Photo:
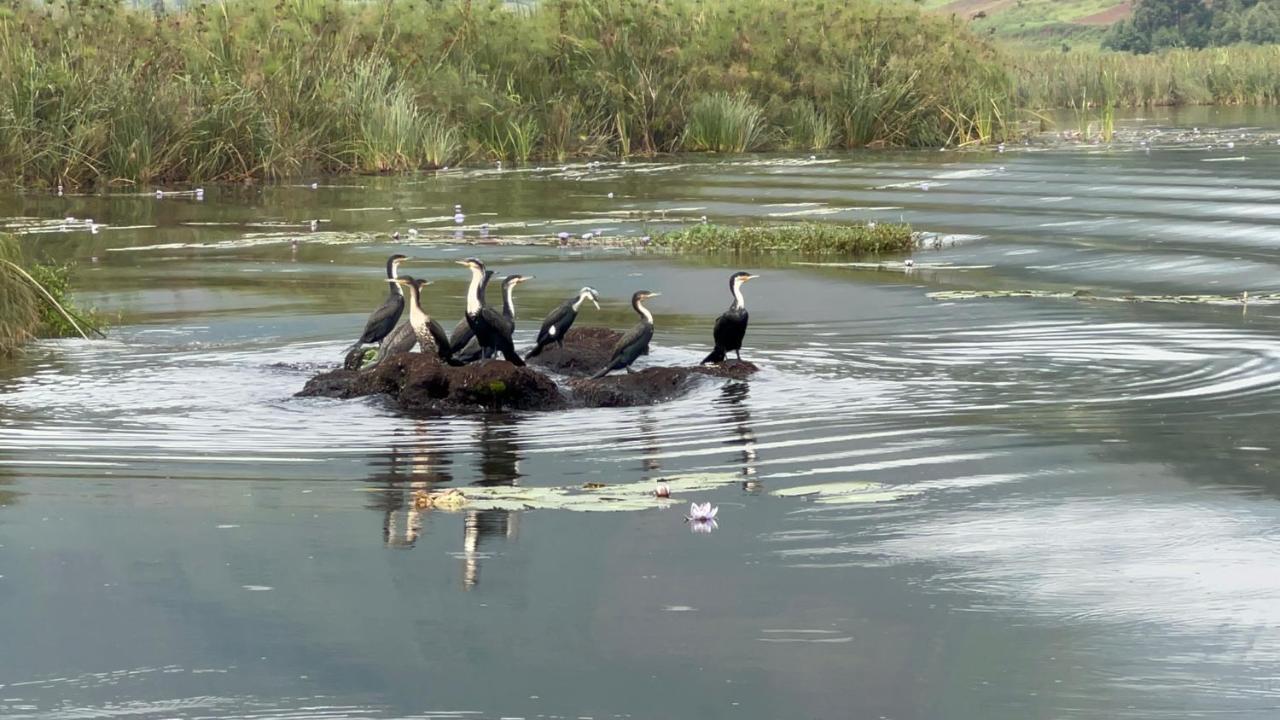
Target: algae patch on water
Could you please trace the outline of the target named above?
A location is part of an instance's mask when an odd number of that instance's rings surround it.
[[[734,472],[684,475],[615,485],[593,483],[583,486],[526,487],[520,486],[486,486],[449,489],[432,493],[421,491],[415,496],[415,505],[421,509],[433,509],[445,511],[466,510],[520,510],[553,509],[586,512],[611,511],[633,511],[667,507],[684,501],[679,494],[715,489],[734,482],[740,478]],[[662,484],[670,490],[670,496],[660,497],[655,493]]]
[[[787,252],[820,255],[859,256],[909,252],[916,247],[916,238],[909,225],[892,223],[845,225],[813,223],[780,225],[762,225],[735,227],[703,224],[656,235],[652,240],[653,246],[680,251],[713,252],[724,251],[752,253]]]
[[[1032,290],[951,290],[928,293],[927,298],[940,301],[952,301],[976,299],[1013,298],[1070,299],[1111,302],[1186,304],[1221,305],[1232,306],[1280,304],[1280,293],[1265,293],[1254,295],[1244,292],[1238,295],[1134,295],[1114,296],[1096,295],[1086,290],[1066,291]]]

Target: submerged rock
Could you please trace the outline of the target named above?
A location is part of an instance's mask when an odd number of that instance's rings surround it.
[[[379,395],[391,396],[404,411],[425,413],[512,410],[551,410],[569,407],[622,407],[651,404],[678,398],[702,382],[714,379],[744,379],[758,370],[749,362],[732,361],[716,366],[674,367],[650,367],[634,373],[619,371],[598,380],[588,377],[606,364],[621,334],[605,328],[571,329],[564,348],[551,347],[522,368],[503,360],[488,360],[460,367],[445,365],[432,353],[407,353],[395,355],[367,370],[340,369],[322,373],[310,379],[298,397],[352,398]],[[570,378],[561,386],[542,370]]]

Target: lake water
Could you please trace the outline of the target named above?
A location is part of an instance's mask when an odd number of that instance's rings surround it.
[[[1280,706],[1280,313],[1275,305],[1234,299],[1280,291],[1280,147],[1253,129],[1146,148],[1011,148],[1005,153],[871,153],[450,172],[410,178],[350,178],[155,197],[151,188],[102,196],[4,195],[0,215],[34,255],[77,262],[79,301],[119,316],[105,341],[43,341],[0,367],[0,709],[5,718],[1042,718],[1273,717]],[[587,283],[605,295],[604,311],[585,308],[579,324],[629,327],[631,291],[658,290],[655,350],[642,364],[693,364],[706,352],[712,320],[729,304],[728,273],[743,268],[763,276],[746,287],[752,322],[744,356],[763,368],[749,383],[708,384],[667,405],[544,413],[404,419],[382,400],[294,399],[308,376],[335,365],[385,291],[381,264],[392,251],[414,256],[403,272],[433,278],[431,306],[451,322],[460,315],[466,272],[450,261],[475,254],[497,270],[537,276],[520,288],[518,339],[530,340],[543,313]],[[726,224],[764,220],[905,221],[932,235],[911,269],[803,266],[794,258],[668,257],[637,248],[638,235],[703,217]],[[696,474],[722,481],[669,507],[627,512],[413,510],[414,490],[490,484],[548,487],[635,483]],[[1090,297],[930,298],[943,290],[1084,291]],[[719,506],[718,528],[695,534],[683,518],[691,499]],[[602,231],[611,248],[557,247],[548,237]],[[1217,295],[1213,303],[1130,302],[1126,296]],[[106,224],[96,235],[65,216]]]

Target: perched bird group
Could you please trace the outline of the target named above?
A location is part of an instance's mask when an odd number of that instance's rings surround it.
[[[399,275],[399,266],[409,258],[398,254],[387,258],[386,280],[390,287],[386,301],[370,315],[359,340],[347,350],[345,366],[357,370],[363,361],[365,344],[379,344],[375,365],[390,355],[411,351],[416,344],[426,352],[435,352],[445,364],[460,365],[500,355],[507,361],[518,367],[553,345],[563,348],[566,334],[573,325],[584,302],[589,301],[599,310],[599,292],[587,286],[552,310],[542,322],[535,344],[523,357],[516,350],[513,339],[516,316],[514,293],[516,286],[534,277],[512,274],[502,281],[503,306],[500,312],[487,304],[485,291],[494,273],[475,257],[457,261],[471,272],[464,317],[447,336],[443,326],[426,311],[422,291],[431,281]],[[721,363],[731,351],[739,358],[749,319],[741,286],[758,276],[739,271],[730,277],[731,305],[716,321],[713,329],[714,349],[701,363]],[[600,378],[616,370],[627,369],[641,356],[647,354],[654,334],[654,316],[643,303],[660,294],[643,289],[634,293],[630,304],[641,320],[615,344],[609,361],[592,378]],[[397,325],[408,299],[409,321]]]

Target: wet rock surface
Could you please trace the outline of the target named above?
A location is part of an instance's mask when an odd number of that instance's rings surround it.
[[[552,410],[570,407],[623,407],[651,404],[675,399],[703,382],[718,379],[745,379],[758,370],[749,362],[730,361],[717,366],[651,367],[632,373],[621,370],[600,379],[588,378],[608,361],[620,333],[604,328],[573,329],[566,336],[565,348],[550,347],[524,367],[517,367],[504,360],[488,360],[456,368],[442,363],[433,353],[407,353],[395,355],[366,370],[337,369],[319,374],[309,380],[298,397],[351,398],[382,395],[391,397],[406,412],[425,413],[515,410]],[[547,373],[564,376],[560,385]]]

